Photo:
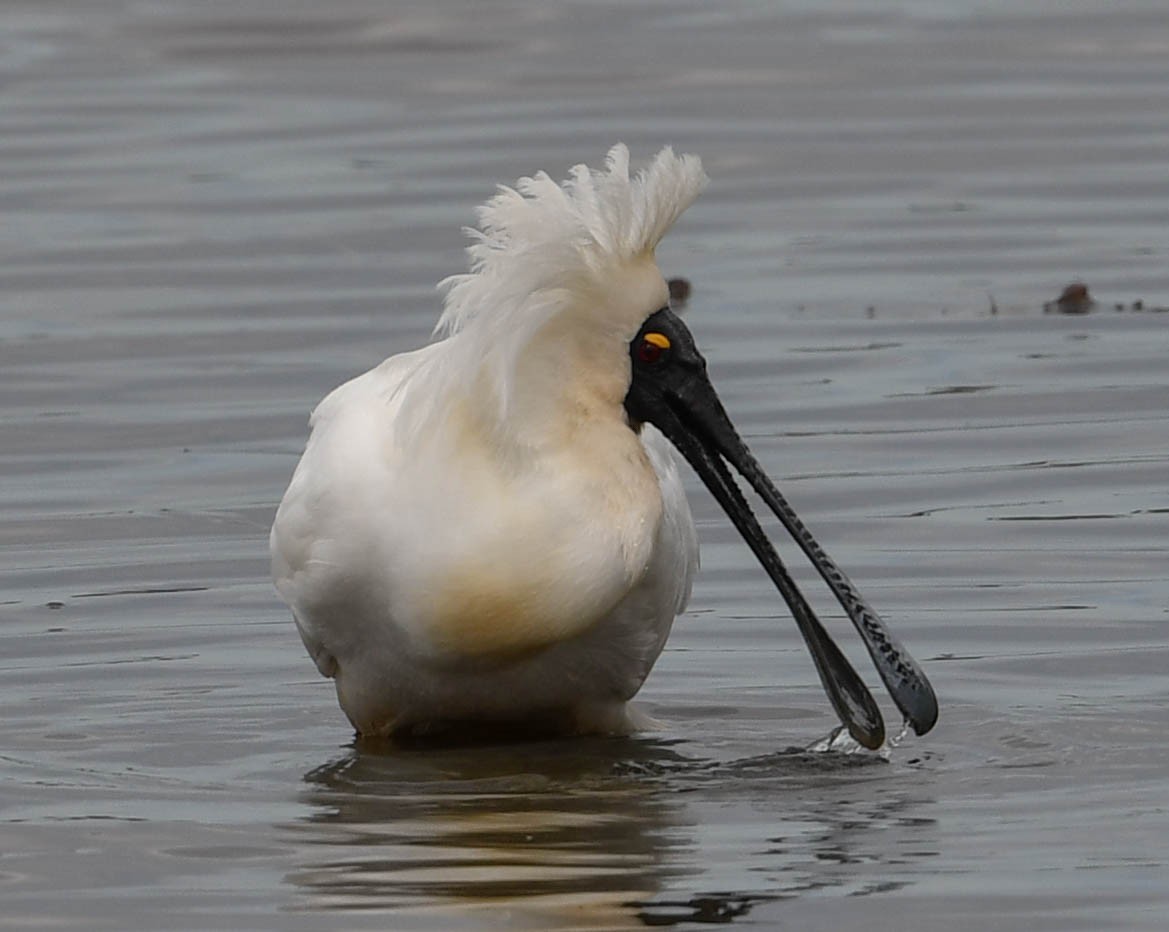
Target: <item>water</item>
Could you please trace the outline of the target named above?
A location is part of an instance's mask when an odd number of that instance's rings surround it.
[[[1169,304],[1169,222],[1163,161],[1169,139],[1169,25],[1158,3],[1060,4],[453,3],[70,3],[7,5],[0,54],[0,758],[0,927],[87,929],[627,928],[724,922],[768,928],[1163,929],[1166,908],[1169,687],[1169,496],[1169,314],[1129,309]],[[663,268],[695,284],[688,314],[727,406],[792,503],[928,670],[943,705],[938,729],[878,757],[800,752],[834,725],[792,621],[728,523],[693,482],[705,560],[692,605],[640,697],[663,727],[640,738],[411,751],[356,745],[267,582],[266,529],[304,439],[307,410],[334,384],[425,338],[438,310],[433,282],[462,266],[460,227],[496,182],[599,157],[618,138],[643,158],[665,142],[701,154],[715,182],[660,251]],[[789,546],[793,569],[861,670],[868,669],[847,623]],[[1072,278],[1085,279],[1101,303],[1089,316],[1041,313]]]

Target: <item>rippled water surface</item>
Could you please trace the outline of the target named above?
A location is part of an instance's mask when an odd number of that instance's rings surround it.
[[[0,68],[0,927],[86,929],[612,929],[725,922],[789,929],[1163,929],[1169,905],[1169,544],[1169,312],[1169,92],[1169,21],[1159,3],[832,3],[242,2],[22,2],[4,6]],[[664,270],[694,282],[688,314],[729,410],[795,506],[924,664],[943,703],[939,728],[879,758],[798,751],[831,730],[833,717],[787,611],[715,505],[691,482],[705,550],[695,597],[640,698],[662,727],[639,738],[417,750],[354,745],[328,684],[317,676],[267,579],[266,530],[305,437],[307,411],[334,384],[426,339],[439,307],[433,283],[463,266],[461,228],[496,182],[599,158],[619,138],[643,158],[665,143],[702,155],[714,183],[659,251]],[[791,562],[832,629],[865,670],[848,624],[794,555]],[[1071,279],[1086,280],[1100,303],[1086,316],[1042,312]]]

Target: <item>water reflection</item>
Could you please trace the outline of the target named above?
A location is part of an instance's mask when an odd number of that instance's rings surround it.
[[[518,916],[537,926],[599,929],[692,922],[730,922],[757,907],[811,889],[842,886],[857,894],[894,888],[902,881],[884,874],[882,866],[905,856],[890,831],[914,834],[915,857],[932,855],[922,838],[933,833],[933,821],[908,812],[919,807],[888,787],[891,766],[876,758],[791,750],[727,763],[686,757],[684,744],[626,738],[481,747],[413,750],[365,744],[306,774],[303,798],[313,812],[292,829],[299,837],[303,866],[289,877],[308,909],[390,910],[410,914],[420,926],[448,927],[458,923],[515,925]],[[722,822],[727,834],[710,831]]]
[[[367,744],[305,776],[307,800],[315,810],[304,827],[311,844],[324,846],[317,861],[291,878],[317,907],[449,909],[508,908],[522,900],[526,913],[541,913],[549,923],[571,916],[597,927],[629,925],[629,903],[651,899],[670,870],[669,849],[686,841],[679,825],[681,809],[656,777],[621,775],[617,770],[631,761],[653,770],[686,763],[667,746],[655,742],[600,740],[538,743],[464,749],[404,750]]]

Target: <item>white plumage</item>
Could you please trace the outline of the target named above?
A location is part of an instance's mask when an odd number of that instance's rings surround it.
[[[437,343],[396,356],[331,392],[312,413],[310,440],[276,515],[270,542],[275,583],[321,673],[334,679],[341,706],[360,734],[380,734],[451,721],[532,723],[570,731],[625,731],[635,724],[626,707],[662,650],[673,619],[685,606],[698,559],[695,532],[671,448],[654,427],[633,431],[623,404],[631,382],[630,344],[647,318],[668,303],[667,287],[654,261],[654,247],[706,182],[698,159],[663,150],[643,173],[630,177],[627,149],[617,145],[600,173],[579,165],[562,186],[541,173],[501,192],[481,209],[468,274],[448,278]]]

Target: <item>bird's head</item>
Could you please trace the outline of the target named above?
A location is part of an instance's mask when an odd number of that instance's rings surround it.
[[[442,335],[458,337],[459,352],[447,352],[452,378],[465,380],[477,398],[490,398],[497,426],[503,429],[516,420],[515,406],[539,394],[562,390],[565,374],[617,376],[623,384],[610,389],[613,405],[619,405],[629,376],[625,346],[648,316],[668,302],[668,290],[653,256],[658,243],[703,188],[707,180],[698,158],[664,149],[642,170],[631,174],[627,147],[618,144],[610,150],[604,170],[577,165],[562,184],[541,172],[504,188],[478,210],[478,228],[467,231],[474,241],[468,248],[470,270],[442,281],[445,308],[436,329]]]

